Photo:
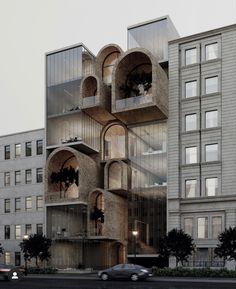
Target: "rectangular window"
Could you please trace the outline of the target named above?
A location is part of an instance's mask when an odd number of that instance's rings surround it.
[[[38,140],[36,143],[36,151],[37,155],[39,155],[43,154],[43,140]]]
[[[218,144],[208,144],[210,145],[205,145],[205,158],[206,162],[215,161],[219,160],[218,159]]]
[[[188,147],[186,148],[185,149],[185,156],[186,164],[190,164],[197,163],[197,147]]]
[[[25,235],[26,235],[30,236],[32,233],[32,225],[30,224],[26,224],[25,227]]]
[[[32,210],[32,198],[30,197],[26,197],[25,200],[25,210],[28,211]]]
[[[197,48],[193,48],[185,50],[185,65],[189,65],[192,64],[197,63]]]
[[[185,197],[188,198],[196,197],[197,184],[197,180],[193,179],[191,180],[186,180],[185,183]]]
[[[27,169],[25,172],[25,182],[26,184],[30,184],[32,181],[32,173],[31,169]]]
[[[25,145],[25,155],[28,156],[32,156],[32,143],[30,142],[26,142]]]
[[[205,127],[208,128],[217,127],[218,125],[218,111],[216,110],[212,110],[214,111],[209,111],[205,112]]]
[[[21,155],[21,144],[15,144],[15,158],[19,158]]]
[[[6,186],[10,186],[10,172],[5,172],[4,175],[4,185]]]
[[[4,148],[4,152],[5,160],[10,159],[10,145],[6,145]]]
[[[43,224],[37,224],[36,227],[36,233],[40,235],[44,234],[43,233]]]
[[[201,239],[199,238],[205,239],[203,238],[208,238],[208,218],[206,217],[201,217],[197,219],[198,228],[197,233],[197,238]]]
[[[15,185],[17,185],[21,184],[21,171],[15,171]]]
[[[21,266],[21,252],[15,252],[15,266]]]
[[[205,59],[206,61],[218,58],[218,43],[211,43],[213,44],[209,44],[205,46]]]
[[[192,236],[193,236],[193,218],[184,218],[184,232],[189,235]]]
[[[6,213],[10,213],[10,199],[5,199],[4,202],[4,212]]]
[[[188,114],[190,115],[186,115],[185,118],[185,130],[188,131],[196,130],[197,128],[197,115],[195,114]]]
[[[37,168],[36,171],[36,182],[39,183],[43,182],[43,169],[41,168]]]
[[[37,196],[36,201],[36,209],[39,210],[43,210],[43,196]]]
[[[4,261],[5,265],[10,265],[11,263],[11,256],[10,252],[5,252],[4,255]]]
[[[222,231],[222,217],[220,216],[215,216],[217,217],[212,217],[212,238],[217,238],[218,236]]]
[[[15,225],[15,239],[21,239],[21,225]]]
[[[20,212],[21,210],[21,198],[15,198],[15,212]]]
[[[205,79],[205,92],[206,94],[215,93],[219,91],[218,84],[218,76],[213,76],[215,77],[210,77]]]
[[[218,194],[218,178],[214,178],[216,177],[212,178],[206,178],[205,180],[205,184],[206,196],[214,196]]]
[[[5,240],[10,239],[10,225],[5,225],[4,228],[4,236]]]
[[[194,81],[190,81],[185,83],[185,97],[188,98],[197,96],[197,82],[195,79]]]

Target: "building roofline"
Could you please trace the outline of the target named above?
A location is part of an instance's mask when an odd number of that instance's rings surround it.
[[[190,35],[180,38],[169,41],[169,44],[172,44],[182,42],[186,42],[191,40],[205,37],[210,36],[213,34],[221,33],[223,31],[236,29],[236,24],[233,24],[229,25],[213,29]]]
[[[34,129],[30,130],[17,132],[8,134],[0,135],[0,138],[13,136],[15,135],[19,135],[23,134],[30,133],[38,131],[45,131],[45,128],[37,128],[39,129]]]
[[[81,42],[79,43],[78,43],[67,46],[57,49],[50,51],[45,53],[45,57],[46,56],[60,52],[75,48],[80,46],[87,50],[94,58],[96,56]]]
[[[160,17],[150,20],[146,20],[148,21],[141,22],[137,24],[132,25],[127,27],[127,31],[128,30],[142,26],[143,26],[156,22],[161,21],[166,19],[170,20],[170,17],[167,15]]]

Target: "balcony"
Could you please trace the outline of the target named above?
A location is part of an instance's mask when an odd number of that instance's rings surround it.
[[[96,75],[89,75],[82,80],[80,92],[80,106],[82,110],[86,112],[89,116],[97,121],[102,124],[105,124],[110,121],[114,119],[110,112],[111,108],[111,95],[110,88],[103,83]]]
[[[158,63],[157,59],[146,49],[136,48],[130,50],[123,54],[116,64],[114,70],[112,84],[112,112],[115,116],[126,124],[130,124],[148,121],[166,119],[168,114],[168,80],[165,72]]]

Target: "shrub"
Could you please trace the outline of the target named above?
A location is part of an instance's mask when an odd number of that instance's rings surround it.
[[[57,269],[55,268],[49,267],[43,268],[33,267],[29,267],[28,270],[28,274],[53,274],[57,273]]]

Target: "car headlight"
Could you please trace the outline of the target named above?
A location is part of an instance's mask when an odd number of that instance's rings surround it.
[[[148,270],[144,269],[139,270],[144,273],[148,273]]]

